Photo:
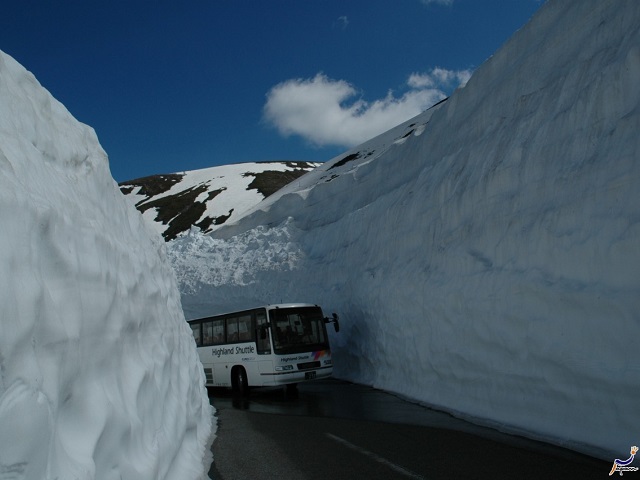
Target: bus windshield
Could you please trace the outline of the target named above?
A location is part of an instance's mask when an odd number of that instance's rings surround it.
[[[329,348],[326,331],[321,309],[317,307],[298,307],[296,308],[278,308],[270,311],[270,316],[275,353],[280,354],[300,353],[305,351],[327,349]]]

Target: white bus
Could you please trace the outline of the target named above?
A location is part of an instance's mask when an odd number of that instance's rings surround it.
[[[332,374],[332,360],[326,328],[326,323],[333,323],[336,333],[339,329],[338,316],[334,313],[331,319],[324,317],[321,308],[316,305],[299,303],[271,305],[188,321],[198,348],[199,356],[204,368],[207,386],[231,387],[240,394],[248,394],[249,387],[260,386],[294,385],[299,382],[328,377]]]

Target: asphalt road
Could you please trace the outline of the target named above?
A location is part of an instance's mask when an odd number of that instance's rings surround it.
[[[612,464],[567,450],[480,427],[370,388],[334,380],[300,384],[297,396],[286,395],[283,389],[255,389],[247,399],[236,398],[227,390],[212,390],[210,398],[217,411],[218,424],[217,437],[212,446],[214,461],[209,476],[215,480],[256,479],[330,479],[334,480],[349,479],[501,479],[574,479],[607,478]]]

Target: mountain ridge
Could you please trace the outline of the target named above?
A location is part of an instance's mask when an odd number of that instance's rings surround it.
[[[287,184],[294,181],[320,164],[315,162],[297,161],[266,161],[258,162],[237,163],[182,172],[152,175],[122,182],[118,184],[122,193],[130,199],[146,220],[167,241],[174,240],[195,226],[205,233],[211,232],[274,193]]]

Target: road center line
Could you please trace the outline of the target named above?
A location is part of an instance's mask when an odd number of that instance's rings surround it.
[[[342,438],[330,433],[325,433],[326,436],[339,443],[370,458],[375,461],[387,466],[397,472],[411,478],[424,480],[424,477],[402,467],[378,455],[363,448],[353,444]]]

